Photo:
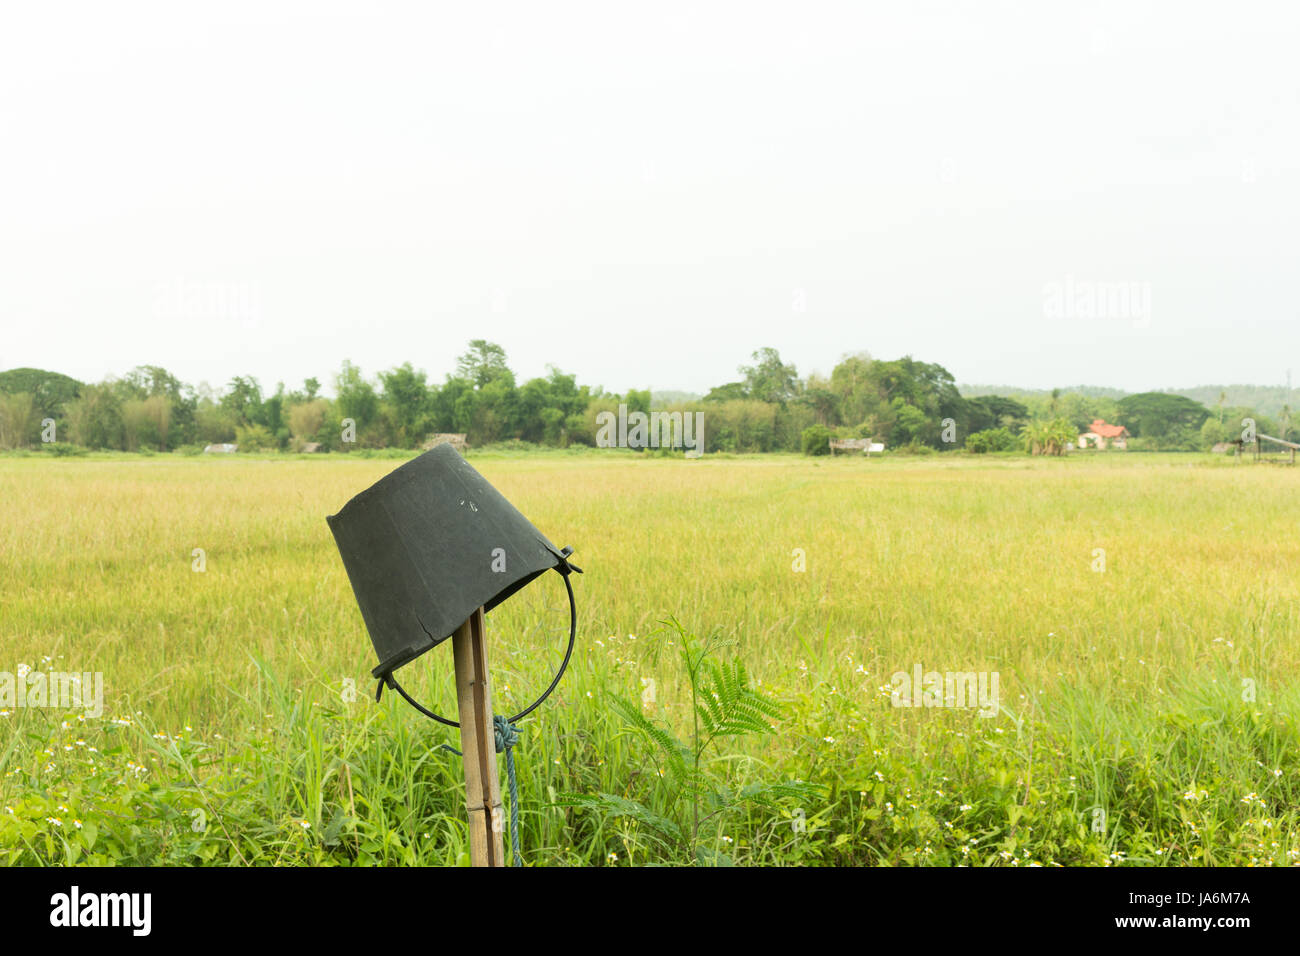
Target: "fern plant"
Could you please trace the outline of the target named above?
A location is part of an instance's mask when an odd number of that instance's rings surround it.
[[[721,739],[770,733],[781,714],[778,704],[753,688],[743,662],[736,658],[720,663],[711,656],[724,643],[711,636],[701,642],[672,617],[663,623],[674,635],[690,685],[692,724],[688,740],[681,739],[666,723],[648,718],[638,704],[612,692],[606,694],[609,705],[626,723],[625,732],[639,736],[648,746],[657,772],[648,797],[657,803],[653,808],[631,797],[606,793],[561,795],[555,805],[590,808],[611,816],[636,820],[645,834],[675,856],[700,863],[731,865],[732,859],[701,840],[706,827],[717,825],[725,813],[746,805],[776,806],[783,799],[806,801],[819,797],[822,788],[799,781],[753,783],[733,788],[727,772],[715,770],[714,763],[724,763],[718,752]]]

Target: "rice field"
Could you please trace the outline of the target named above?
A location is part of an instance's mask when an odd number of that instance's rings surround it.
[[[883,460],[716,456],[697,461],[614,453],[471,454],[470,461],[556,543],[574,547],[580,636],[571,669],[550,701],[522,723],[518,758],[523,857],[529,866],[694,863],[838,865],[1286,865],[1300,861],[1296,703],[1300,703],[1298,471],[1196,455],[1078,455],[1059,460],[953,454]],[[371,646],[324,517],[400,462],[355,456],[202,458],[109,456],[54,460],[38,454],[0,459],[0,864],[451,865],[468,863],[461,761],[438,745],[460,741],[389,694],[374,702]],[[767,732],[717,738],[702,757],[699,800],[674,785],[638,717],[692,739],[691,683],[680,652],[711,639],[717,662],[742,661],[755,690],[780,706]],[[487,617],[496,709],[526,704],[551,678],[568,632],[561,579],[547,574]],[[103,711],[19,704],[13,697],[19,668],[103,675]],[[954,700],[951,682],[925,706],[900,707],[899,689],[932,672],[996,676],[996,701]],[[455,712],[450,647],[439,647],[401,671],[404,686],[436,709]],[[689,822],[688,843],[663,838],[663,821]],[[788,782],[799,785],[750,802],[743,795]]]

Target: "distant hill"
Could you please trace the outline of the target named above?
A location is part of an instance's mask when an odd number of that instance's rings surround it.
[[[961,384],[957,386],[962,397],[973,398],[989,395],[999,395],[1012,398],[1050,396],[1052,389],[1028,389],[1007,385],[971,385]],[[1120,389],[1086,385],[1074,385],[1059,388],[1060,393],[1076,393],[1091,397],[1119,399],[1130,393]]]
[[[1288,390],[1285,385],[1271,386],[1249,385],[1202,385],[1190,388],[1154,388],[1145,390],[1184,396],[1192,399],[1211,409],[1218,405],[1221,393],[1225,396],[1223,403],[1226,407],[1251,408],[1264,415],[1279,416],[1284,405],[1289,405],[1294,413],[1300,403],[1300,389]],[[1027,389],[1005,385],[963,385],[957,386],[964,397],[972,398],[994,394],[1016,399],[1050,396],[1052,389]],[[1060,387],[1060,393],[1078,393],[1089,397],[1119,399],[1134,392],[1099,386],[1078,385]]]
[[[651,409],[661,409],[672,405],[693,403],[701,400],[702,396],[698,393],[676,390],[652,390]]]
[[[1219,386],[1205,385],[1187,389],[1172,390],[1174,394],[1182,395],[1193,399],[1212,409],[1216,407],[1221,393],[1226,393],[1225,406],[1253,408],[1259,413],[1270,416],[1279,416],[1284,405],[1289,406],[1293,414],[1297,407],[1297,400],[1300,394],[1296,389],[1289,390],[1284,386],[1235,385]]]

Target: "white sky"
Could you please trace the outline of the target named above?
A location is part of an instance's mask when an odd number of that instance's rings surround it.
[[[434,4],[430,3],[6,4],[0,14],[0,368],[33,365],[94,381],[144,362],[164,365],[187,382],[330,380],[345,357],[372,373],[410,359],[440,381],[471,336],[501,342],[522,382],[553,363],[595,386],[703,390],[731,379],[756,347],[773,345],[805,375],[857,350],[943,363],[959,381],[1047,387],[1085,382],[1126,388],[1279,381],[1300,364],[1300,124],[1300,14],[1283,4],[705,4]],[[1046,316],[1045,287],[1070,282],[1143,282],[1152,306],[1144,320]]]

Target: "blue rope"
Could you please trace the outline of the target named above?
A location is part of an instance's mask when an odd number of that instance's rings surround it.
[[[520,850],[518,789],[512,748],[517,744],[519,736],[518,728],[501,715],[494,715],[495,745],[497,753],[505,752],[506,758],[507,778],[510,803],[510,828],[512,859],[512,866],[523,866]]]

